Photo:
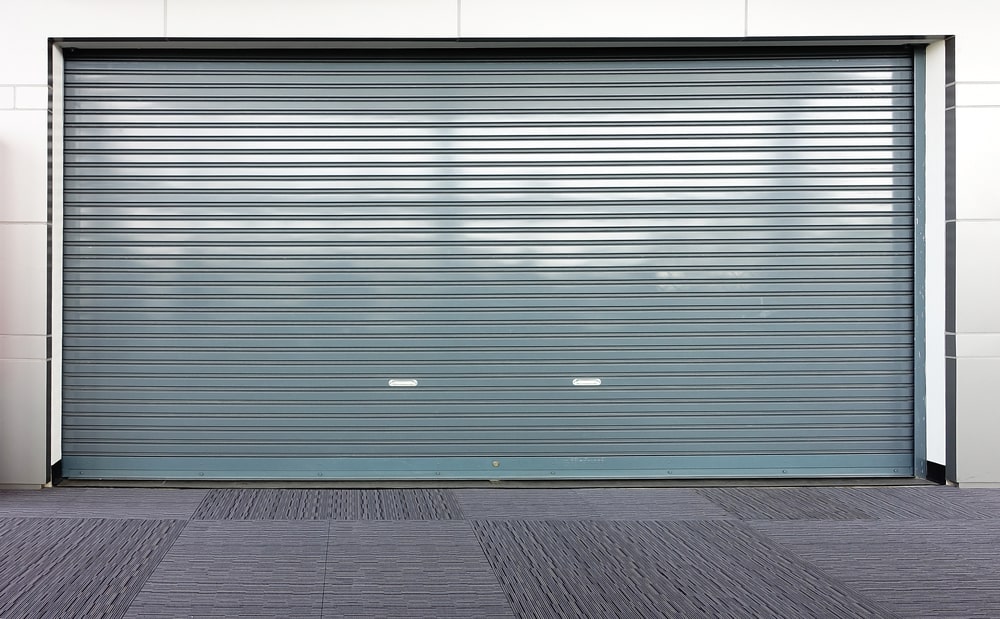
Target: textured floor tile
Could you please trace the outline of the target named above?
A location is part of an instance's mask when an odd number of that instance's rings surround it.
[[[872,520],[873,516],[862,509],[845,501],[845,497],[837,488],[815,487],[793,487],[791,488],[713,488],[701,489],[697,492],[740,520]]]
[[[973,493],[953,487],[937,486],[920,487],[850,488],[832,490],[844,503],[852,505],[877,519],[902,520],[945,520],[949,519],[966,520],[1000,518],[1000,510],[993,510]],[[995,495],[1000,498],[1000,492]]]
[[[768,537],[839,580],[906,617],[1000,617],[1000,520],[950,521],[793,522],[754,522],[751,526]]]
[[[97,518],[126,519],[130,518],[145,519],[189,519],[206,495],[207,490],[190,490],[131,488],[48,488],[40,490],[0,491],[0,517]]]
[[[325,617],[513,617],[508,603],[469,523],[461,521],[332,522],[331,526],[324,610]]]
[[[276,594],[252,595],[245,592],[235,593],[220,591],[209,594],[179,596],[171,594],[144,594],[140,604],[135,607],[125,616],[136,619],[161,619],[198,618],[227,619],[251,617],[263,619],[286,618],[317,618],[322,616],[322,597],[317,595],[299,596],[292,594]]]
[[[311,490],[277,489],[214,489],[209,491],[193,516],[196,520],[326,520],[331,518],[333,514],[332,490],[315,489]]]
[[[121,617],[145,581],[182,531],[185,522],[169,520],[44,519],[2,518],[0,522],[0,617],[75,617]]]
[[[944,486],[912,486],[908,487],[847,487],[745,488],[720,488],[702,489],[697,492],[742,520],[861,520],[884,519],[893,520],[948,519],[952,518],[961,520],[997,518],[1000,514],[991,509],[989,494],[976,495],[972,492]]]
[[[295,522],[283,521],[251,522],[231,521],[191,521],[145,584],[129,610],[129,617],[170,616],[261,616],[318,617],[322,601],[328,527],[328,522]]]
[[[502,521],[482,520],[472,524],[519,617],[849,617],[883,617],[891,614],[758,536],[738,521],[631,522],[627,521]]]
[[[454,491],[464,514],[469,518],[569,519],[594,517],[590,514],[590,509],[580,492],[574,489],[465,489]]]
[[[957,490],[960,494],[955,500],[961,502],[961,504],[988,514],[992,518],[1000,519],[1000,488],[986,489],[978,489],[958,488]]]
[[[351,501],[356,501],[357,520],[442,520],[463,518],[460,506],[452,491],[433,489],[398,489],[394,490],[381,489],[369,490],[340,491]],[[351,514],[353,510],[349,509],[347,513]]]
[[[599,488],[580,490],[585,502],[600,519],[701,520],[731,518],[728,514],[718,506],[700,495],[695,490],[675,488],[649,489],[638,488],[604,489]]]
[[[451,491],[434,489],[380,489],[374,490],[330,489],[297,490],[289,489],[216,489],[210,491],[194,515],[195,519],[210,520],[421,520],[462,518],[461,511]]]
[[[577,520],[616,520],[641,519],[662,520],[717,519],[730,517],[722,508],[689,489],[596,488],[590,489],[480,489],[455,490],[455,494],[466,517],[478,519],[501,519],[510,518],[523,520],[542,519]]]

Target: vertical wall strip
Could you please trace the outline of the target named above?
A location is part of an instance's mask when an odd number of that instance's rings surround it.
[[[62,48],[52,43],[50,47],[50,56],[49,177],[50,190],[48,219],[50,234],[49,259],[49,383],[48,421],[49,425],[48,466],[60,462],[62,455],[62,423],[63,351],[62,346],[63,324],[63,249],[64,231],[63,227],[64,151],[64,58]],[[55,478],[59,477],[57,468]]]
[[[945,300],[946,360],[946,480],[957,482],[957,390],[956,309],[956,246],[957,236],[956,223],[957,211],[956,180],[956,151],[955,66],[955,38],[951,37],[946,40],[945,90],[946,94],[945,125],[945,204],[946,220],[945,251],[946,271]]]

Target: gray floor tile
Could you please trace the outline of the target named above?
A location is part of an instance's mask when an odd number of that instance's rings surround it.
[[[763,488],[710,488],[697,490],[699,494],[741,520],[865,520],[874,518],[871,514],[845,500],[844,496],[835,488],[817,487]]]
[[[351,500],[356,501],[358,520],[439,520],[462,519],[463,515],[459,504],[452,491],[437,489],[385,489],[381,490],[364,490],[344,491]]]
[[[412,490],[282,489],[245,490],[89,489],[0,492],[0,517],[0,617],[33,617],[135,617],[321,617],[560,617],[564,616],[707,617],[858,617],[898,614],[903,617],[1000,617],[1000,578],[995,549],[1000,548],[1000,490],[915,486],[687,489],[517,489]],[[144,515],[174,515],[177,519],[139,518]]]
[[[322,603],[328,527],[328,522],[260,521],[191,521],[145,584],[129,610],[131,617],[161,616],[173,608],[174,616],[318,616]]]
[[[980,519],[1000,517],[989,505],[989,494],[977,495],[972,492],[944,486],[910,486],[906,487],[807,487],[781,488],[714,488],[697,490],[700,494],[742,520],[861,520]]]
[[[0,491],[0,517],[73,518],[152,519],[189,519],[205,497],[207,490],[191,490],[132,488],[57,488],[37,490]]]
[[[207,495],[192,517],[197,520],[326,520],[333,517],[333,500],[331,490],[317,489],[312,490],[298,489],[212,489]]]
[[[856,590],[862,592],[906,617],[1000,617],[1000,520],[944,521],[792,522],[753,522],[751,526],[771,539]]]
[[[961,493],[960,498],[956,499],[963,504],[987,514],[991,518],[1000,519],[1000,488],[992,489],[972,489],[964,488],[956,489]]]
[[[185,522],[169,520],[44,519],[2,518],[0,522],[0,617],[75,617],[121,617],[146,580],[183,529]]]
[[[482,521],[472,524],[519,617],[626,617],[883,617],[891,614],[758,536],[737,521],[630,522],[626,521]]]
[[[376,490],[340,489],[215,489],[210,491],[194,515],[194,519],[207,520],[413,520],[456,519],[463,517],[457,501],[449,490],[431,489],[382,489]]]
[[[331,522],[330,542],[323,616],[334,617],[513,617],[508,602],[468,522],[461,521]]]
[[[877,488],[871,487],[836,489],[832,490],[837,497],[878,519],[895,520],[944,520],[949,519],[966,520],[1000,518],[1000,509],[992,509],[973,492],[952,487],[938,486],[923,486],[919,487],[893,487]]]
[[[144,594],[141,603],[134,605],[125,616],[131,619],[178,619],[182,618],[217,619],[227,619],[251,617],[265,619],[283,618],[306,619],[317,619],[322,616],[322,597],[315,595],[296,595],[288,593],[255,595],[244,592],[235,593],[222,591],[205,594],[192,594],[181,596],[169,593]]]
[[[522,520],[543,519],[574,520],[674,520],[731,518],[722,508],[690,489],[617,488],[613,489],[468,489],[454,491],[463,512],[469,519],[518,519]]]
[[[598,488],[581,490],[585,502],[594,514],[602,519],[641,520],[710,520],[732,517],[718,506],[691,489],[669,488],[646,489],[640,488],[605,489]]]
[[[568,519],[593,517],[590,508],[579,491],[574,489],[464,489],[454,491],[464,514],[469,518],[509,518]]]

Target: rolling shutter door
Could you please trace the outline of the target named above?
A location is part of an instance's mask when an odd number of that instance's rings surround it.
[[[274,54],[70,54],[65,67],[64,475],[79,478],[418,478],[441,479],[711,477],[911,476],[913,472],[913,59],[903,51],[838,49],[830,53],[793,51],[678,56],[650,50],[587,52],[347,52],[322,58]]]

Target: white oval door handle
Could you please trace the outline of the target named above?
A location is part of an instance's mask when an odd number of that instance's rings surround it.
[[[391,387],[416,387],[420,383],[415,379],[390,379],[387,384]]]

